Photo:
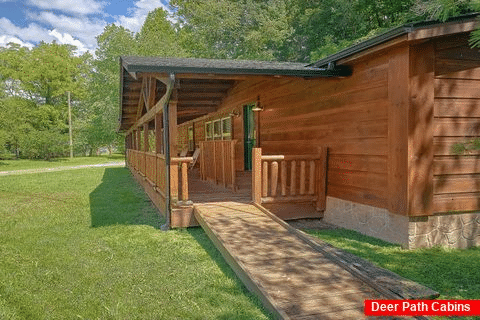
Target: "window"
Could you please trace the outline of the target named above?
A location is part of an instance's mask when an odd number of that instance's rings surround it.
[[[222,139],[225,140],[230,140],[231,138],[231,134],[232,130],[231,125],[231,119],[232,118],[229,117],[221,119],[222,125]]]
[[[195,146],[194,145],[194,133],[193,126],[189,127],[188,127],[187,131],[188,139],[188,150],[190,151],[194,151]]]
[[[212,140],[213,138],[213,125],[211,121],[205,123],[205,140]]]
[[[220,119],[213,121],[213,139],[216,140],[221,140],[222,138],[222,123]]]

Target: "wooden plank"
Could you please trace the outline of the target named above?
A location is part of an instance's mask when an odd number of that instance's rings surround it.
[[[408,116],[408,135],[409,139],[408,146],[408,215],[415,216],[433,215],[433,162],[434,150],[433,146],[434,128],[434,99],[437,86],[434,84],[440,79],[434,79],[434,50],[433,43],[427,42],[410,48],[410,93],[411,101]]]
[[[465,60],[466,62],[471,61],[477,61],[477,67],[480,62],[480,51],[476,48],[472,48],[467,44],[459,47],[457,47],[436,51],[436,58],[443,60],[454,60],[458,61],[461,60]]]
[[[375,190],[379,191],[387,189],[388,185],[388,176],[385,174],[368,172],[356,171],[349,171],[343,170],[333,169],[328,171],[328,182],[334,184],[339,185],[352,186],[360,188],[366,188],[371,190]]]
[[[358,171],[362,171],[380,173],[387,173],[387,157],[385,156],[354,155],[333,154],[329,156],[328,167],[329,170],[334,169],[338,169]]]
[[[480,99],[453,99],[447,98],[445,99],[435,99],[435,103],[434,114],[435,117],[456,117],[460,118],[465,117],[480,117]]]
[[[455,156],[453,148],[455,144],[468,142],[471,139],[460,137],[435,137],[433,143],[435,156]],[[470,150],[465,154],[470,155],[476,155],[480,154],[480,150]]]
[[[183,162],[182,165],[182,199],[183,201],[187,201],[189,200],[188,183],[188,167],[187,162]]]
[[[281,161],[281,195],[284,196],[286,195],[287,175],[287,166],[286,161]]]
[[[450,193],[448,194],[457,193],[465,193],[480,192],[480,174],[466,174],[464,175],[449,175],[435,176],[433,180],[434,182],[434,194],[441,194]]]
[[[480,61],[460,60],[453,60],[437,59],[436,61],[435,78],[448,78],[467,79],[480,80]]]
[[[177,115],[177,103],[173,101],[169,102],[169,125],[170,133],[169,131],[170,145],[170,154],[173,158],[177,156],[179,152],[178,147],[178,136]],[[175,93],[171,96],[175,97]]]
[[[480,91],[478,88],[480,83],[478,80],[460,79],[435,79],[435,98],[473,98],[480,99]]]
[[[434,135],[437,137],[478,137],[480,134],[480,118],[435,118]]]
[[[434,158],[434,175],[458,174],[480,173],[480,156],[469,156],[461,155],[463,156],[437,157]]]
[[[450,212],[450,213],[454,212],[477,211],[480,209],[480,193],[462,193],[460,194],[440,194],[434,196],[434,211],[438,213]]]
[[[327,196],[329,196],[341,199],[359,203],[381,208],[387,208],[388,204],[388,196],[387,191],[375,190],[371,190],[364,188],[360,188],[352,186],[340,185],[336,185],[329,182],[327,188]]]

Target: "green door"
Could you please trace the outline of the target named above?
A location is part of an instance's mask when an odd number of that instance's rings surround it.
[[[244,164],[244,169],[248,171],[252,171],[252,149],[255,147],[256,143],[255,139],[256,135],[255,130],[255,122],[254,113],[252,110],[255,104],[252,104],[244,106]]]

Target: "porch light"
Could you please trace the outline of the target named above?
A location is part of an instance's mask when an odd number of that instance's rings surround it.
[[[257,103],[256,101],[254,108],[253,106],[252,111],[256,112],[263,111],[263,108],[260,103],[260,96],[257,96]]]

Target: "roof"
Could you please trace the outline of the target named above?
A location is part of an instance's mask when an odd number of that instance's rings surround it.
[[[307,66],[303,63],[261,61],[239,60],[207,59],[180,58],[143,57],[135,56],[121,57],[121,62],[126,71],[131,73],[140,72],[184,73],[211,74],[232,74],[255,75],[278,75],[308,77],[323,77],[346,76],[350,75],[350,71],[347,67],[331,68],[320,68],[313,66]]]
[[[387,31],[369,39],[349,47],[306,66],[307,67],[325,67],[342,59],[357,53],[363,51],[401,36],[423,29],[436,28],[434,27],[444,26],[449,23],[457,24],[462,22],[473,21],[480,15],[480,13],[473,13],[452,18],[446,21],[433,20],[408,23],[396,28]]]

